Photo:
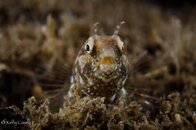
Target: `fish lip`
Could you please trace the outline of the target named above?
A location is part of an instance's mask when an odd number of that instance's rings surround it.
[[[100,64],[110,65],[115,64],[115,58],[111,56],[106,56],[100,59]]]

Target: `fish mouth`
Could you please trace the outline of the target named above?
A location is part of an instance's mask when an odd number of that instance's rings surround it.
[[[107,82],[111,80],[116,78],[118,76],[119,66],[118,62],[114,59],[116,58],[112,56],[106,56],[102,58],[101,57],[99,61],[94,63],[93,66],[94,66],[93,69],[93,73],[94,77],[100,80],[104,80],[102,81]]]
[[[108,76],[115,71],[116,66],[116,62],[114,58],[115,57],[110,56],[106,56],[102,58],[101,57],[99,64],[99,69],[101,72],[103,74],[107,76],[108,74]]]
[[[100,60],[100,64],[106,65],[110,65],[115,64],[115,60],[114,57],[108,56],[105,57]]]

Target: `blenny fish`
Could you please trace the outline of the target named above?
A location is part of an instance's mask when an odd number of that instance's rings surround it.
[[[126,50],[125,45],[118,35],[106,36],[108,35],[98,35],[96,34],[88,38],[88,39],[84,44],[79,52],[74,64],[73,68],[73,72],[71,78],[71,85],[67,95],[70,97],[83,97],[88,96],[93,98],[96,97],[105,97],[105,102],[112,103],[121,98],[126,96],[126,91],[124,87],[128,74],[128,60],[126,56]]]

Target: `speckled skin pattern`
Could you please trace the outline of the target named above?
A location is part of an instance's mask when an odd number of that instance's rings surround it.
[[[71,79],[71,86],[67,96],[72,97],[77,96],[82,97],[86,96],[93,97],[105,97],[105,101],[108,102],[113,102],[120,98],[121,97],[125,97],[126,95],[126,90],[124,89],[124,85],[126,81],[128,74],[128,61],[126,56],[125,55],[125,45],[117,35],[110,36],[106,36],[94,35],[89,38],[84,44],[81,49],[76,59],[73,69],[73,73]]]

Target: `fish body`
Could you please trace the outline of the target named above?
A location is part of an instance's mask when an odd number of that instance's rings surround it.
[[[105,102],[113,102],[121,97],[126,97],[126,91],[124,87],[128,74],[128,62],[127,58],[125,54],[125,45],[121,40],[119,36],[115,35],[111,36],[107,36],[93,35],[86,41],[79,52],[74,64],[73,71],[71,79],[71,86],[67,96],[72,97],[76,96],[83,97],[87,96],[92,97],[105,97]]]

